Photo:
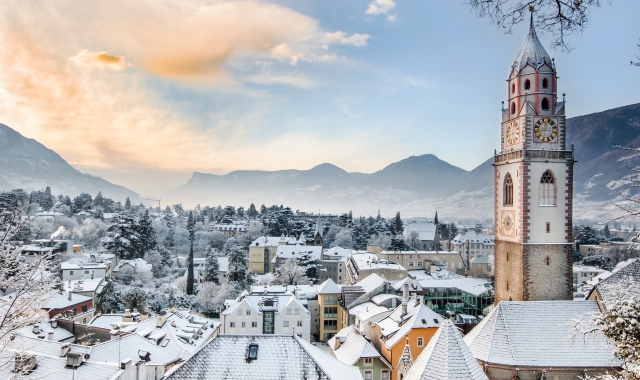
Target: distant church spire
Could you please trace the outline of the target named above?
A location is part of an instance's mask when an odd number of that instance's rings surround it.
[[[436,225],[440,224],[437,222],[439,222],[438,219],[438,214],[436,210],[434,221],[435,226]]]

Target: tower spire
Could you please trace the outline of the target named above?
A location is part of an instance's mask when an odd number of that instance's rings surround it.
[[[553,62],[546,50],[543,46],[538,38],[535,28],[533,16],[535,9],[532,5],[530,8],[529,6],[530,16],[530,27],[524,44],[517,56],[512,67],[518,72],[528,64],[532,66],[537,70],[545,63],[555,70]]]

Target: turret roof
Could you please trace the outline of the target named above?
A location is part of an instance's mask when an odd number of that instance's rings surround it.
[[[523,46],[517,56],[512,68],[519,72],[524,67],[529,64],[537,70],[541,66],[546,63],[555,70],[554,64],[549,55],[538,38],[536,33],[533,21],[533,12],[531,16],[530,26],[528,34]]]

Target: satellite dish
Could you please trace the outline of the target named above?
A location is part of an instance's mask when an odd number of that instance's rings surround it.
[[[87,360],[90,358],[90,354],[86,353],[85,355],[84,353],[84,359]]]

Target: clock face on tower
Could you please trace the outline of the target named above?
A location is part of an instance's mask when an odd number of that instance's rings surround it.
[[[555,140],[557,136],[558,132],[558,128],[554,120],[547,118],[541,118],[535,123],[534,128],[534,134],[537,139],[541,142],[551,142]]]
[[[508,144],[511,145],[518,143],[520,134],[519,131],[519,127],[517,122],[512,122],[507,126],[506,135],[506,139]]]
[[[512,211],[503,211],[502,213],[501,220],[501,224],[502,228],[501,229],[502,235],[507,236],[513,236],[514,232],[514,216]]]

